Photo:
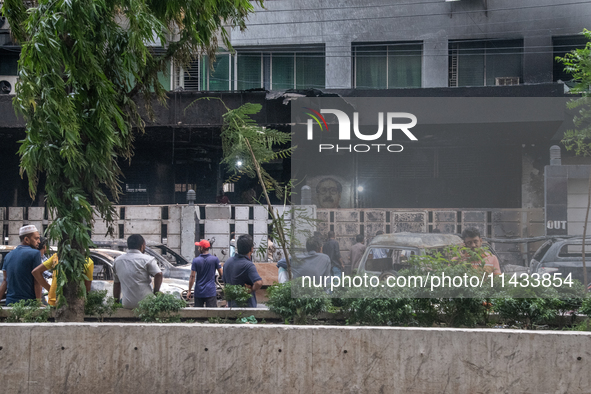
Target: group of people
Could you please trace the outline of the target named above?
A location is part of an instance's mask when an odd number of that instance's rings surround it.
[[[324,243],[320,234],[316,234],[307,240],[305,253],[295,254],[291,262],[292,279],[304,276],[320,278],[331,276],[341,276],[343,271],[346,275],[355,273],[359,269],[359,265],[366,250],[363,234],[358,234],[349,252],[349,264],[344,264],[341,255],[339,245],[335,238],[335,231],[328,231],[327,239]],[[488,251],[482,249],[483,241],[479,231],[475,228],[467,228],[462,233],[461,237],[466,248],[463,258],[471,263],[476,269],[483,269],[496,275],[501,275],[500,265],[496,256]],[[277,264],[279,270],[278,275],[279,284],[288,281],[287,264],[285,259],[281,259]],[[388,249],[380,248],[371,248],[371,258],[378,259],[388,257]],[[468,255],[467,250],[471,250],[472,254],[480,252],[480,259]],[[384,231],[378,231],[375,236],[383,235]]]

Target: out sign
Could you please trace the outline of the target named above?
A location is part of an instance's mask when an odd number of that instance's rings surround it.
[[[562,229],[566,230],[566,227],[567,221],[560,221],[554,220],[550,220],[548,221],[547,222],[547,229],[558,229],[556,230]]]

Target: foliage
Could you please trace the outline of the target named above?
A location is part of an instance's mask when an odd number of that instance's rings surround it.
[[[252,316],[245,317],[241,317],[237,319],[236,318],[236,323],[241,324],[257,324],[258,322],[254,315],[250,315]]]
[[[87,294],[84,311],[85,315],[94,316],[98,317],[99,321],[103,321],[105,315],[112,316],[116,311],[122,307],[122,305],[116,301],[113,297],[107,296],[107,290],[103,290],[99,291],[93,291]]]
[[[106,222],[111,235],[116,214],[111,201],[117,201],[121,191],[119,180],[121,174],[118,159],[130,160],[133,154],[134,129],[143,131],[144,122],[134,100],[139,94],[143,95],[148,117],[152,117],[152,97],[164,102],[166,93],[157,75],[170,69],[170,62],[187,65],[197,54],[206,53],[214,59],[219,33],[225,46],[231,49],[227,27],[245,28],[246,18],[262,0],[205,0],[201,1],[117,0],[38,1],[4,0],[2,11],[9,21],[13,36],[22,46],[19,64],[19,79],[13,104],[26,120],[26,136],[20,147],[21,173],[27,175],[31,197],[35,197],[40,180],[44,178],[47,207],[52,214],[48,237],[58,243],[60,266],[58,277],[58,293],[71,302],[83,293],[83,272],[88,249],[92,244],[89,236],[95,214]],[[161,54],[149,45],[158,40],[165,49]],[[62,292],[67,282],[67,293]]]
[[[276,130],[258,126],[250,116],[258,113],[262,108],[261,104],[247,103],[233,110],[226,107],[227,111],[223,116],[223,125],[221,134],[224,157],[221,163],[226,165],[231,175],[231,181],[235,182],[243,175],[253,178],[257,178],[257,168],[259,166],[264,186],[267,191],[275,191],[278,198],[283,199],[284,187],[260,166],[273,160],[291,156],[292,146],[276,150],[276,146],[284,146],[290,143],[292,135]]]
[[[520,281],[517,286],[508,286],[504,293],[500,293],[498,297],[492,300],[493,309],[499,313],[500,318],[507,322],[529,329],[533,329],[535,325],[555,319],[559,312],[559,309],[565,304],[562,304],[557,291],[552,287],[533,288],[530,284],[526,286],[524,281]]]
[[[585,319],[585,320],[575,325],[568,329],[566,330],[571,331],[591,331],[591,319]]]
[[[238,307],[245,307],[250,299],[251,299],[252,295],[250,291],[247,287],[239,285],[232,285],[226,284],[224,287],[224,298],[229,302],[234,301]]]
[[[591,297],[588,297],[583,300],[580,310],[579,308],[579,310],[581,313],[586,315],[591,318]]]
[[[187,306],[184,300],[176,298],[173,294],[158,293],[155,295],[150,295],[140,301],[134,312],[142,321],[146,322],[169,323],[180,322],[180,314],[177,313],[183,308]]]
[[[311,291],[307,294],[296,297],[292,297],[292,280],[282,284],[275,283],[267,289],[268,300],[267,305],[272,312],[281,316],[286,322],[293,321],[294,324],[306,324],[308,320],[317,316],[318,314],[327,310],[329,305],[329,301],[326,297],[326,294],[322,294],[321,290]]]
[[[6,319],[6,322],[13,323],[40,323],[47,322],[49,318],[49,308],[42,307],[41,301],[34,299],[36,300],[22,300],[16,303],[11,304],[12,309]]]

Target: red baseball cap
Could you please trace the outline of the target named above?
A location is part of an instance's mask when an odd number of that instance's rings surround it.
[[[195,245],[198,246],[202,247],[206,249],[210,248],[211,246],[209,241],[205,240],[201,240],[200,242],[196,242]]]

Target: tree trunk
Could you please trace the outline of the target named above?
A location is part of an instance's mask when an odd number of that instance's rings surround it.
[[[55,322],[84,322],[84,299],[80,297],[80,291],[78,282],[69,281],[63,288],[63,296],[65,297],[67,304],[57,309],[55,316]]]
[[[589,215],[591,206],[591,171],[589,176],[588,199],[585,220],[583,230],[582,255],[583,276],[585,292],[586,294],[588,291],[588,284],[589,286],[587,271],[585,255],[585,248],[587,231]]]
[[[267,190],[263,180],[259,164],[255,156],[250,143],[246,137],[245,139],[246,144],[249,150],[254,163],[256,172],[260,183],[261,184],[266,201],[267,202],[268,210],[272,218],[272,223],[276,226],[279,237],[279,241],[282,247],[286,261],[288,275],[288,279],[291,280],[292,276],[290,258],[286,249],[287,243],[283,227],[281,222],[276,216],[269,198]]]

